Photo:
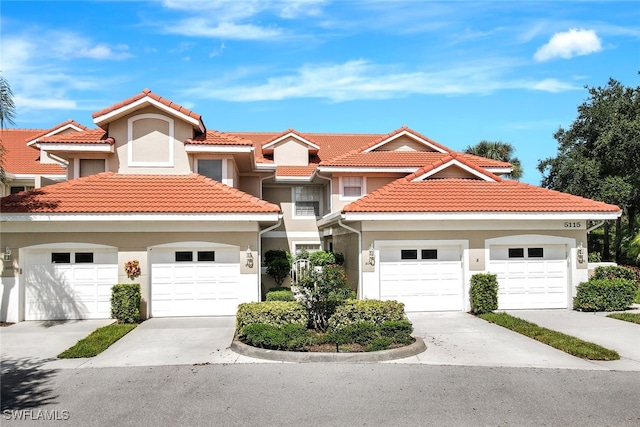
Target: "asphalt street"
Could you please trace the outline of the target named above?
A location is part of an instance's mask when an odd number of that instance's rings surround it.
[[[640,373],[636,372],[419,365],[414,364],[255,364],[172,366],[49,370],[23,364],[5,370],[2,380],[2,425],[44,425],[42,419],[57,419],[56,424],[69,426],[389,426],[640,426]]]

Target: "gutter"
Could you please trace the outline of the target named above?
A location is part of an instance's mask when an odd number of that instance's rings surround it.
[[[362,268],[363,270],[362,259],[362,232],[353,228],[342,223],[342,218],[338,218],[338,225],[343,228],[350,231],[355,232],[358,236],[358,269],[359,275],[358,290],[357,294],[359,298],[362,298],[363,292],[363,273]]]

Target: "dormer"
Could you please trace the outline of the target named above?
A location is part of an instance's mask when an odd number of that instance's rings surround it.
[[[406,178],[407,181],[416,182],[429,180],[446,179],[463,179],[480,180],[492,182],[503,181],[500,177],[488,171],[481,168],[464,158],[464,156],[457,153],[451,153],[440,160],[422,168]]]
[[[275,164],[279,166],[309,166],[313,157],[316,156],[320,148],[318,144],[303,136],[293,129],[289,130],[269,140],[262,145],[262,152],[265,157],[272,157]]]
[[[360,151],[366,153],[378,151],[394,151],[417,152],[430,152],[447,153],[452,151],[436,142],[404,126],[401,128],[373,142]]]
[[[41,153],[40,156],[40,163],[47,164],[61,164],[61,160],[50,156],[46,150],[41,147],[38,143],[41,139],[58,136],[58,137],[72,133],[85,131],[90,129],[71,119],[68,120],[41,133],[30,138],[26,142],[26,144],[34,148],[40,148]]]

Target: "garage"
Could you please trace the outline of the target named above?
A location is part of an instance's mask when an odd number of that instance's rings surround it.
[[[380,245],[380,299],[387,300],[395,300],[405,303],[405,311],[459,311],[464,309],[464,296],[462,257],[462,247],[457,245],[415,244],[394,244],[390,246]]]
[[[237,306],[240,301],[239,281],[240,277],[239,248],[235,246],[210,244],[187,247],[151,248],[151,316],[158,317],[231,315],[236,314]]]
[[[499,288],[498,303],[500,309],[523,309],[568,308],[568,251],[566,245],[553,245],[535,244],[523,245],[514,243],[507,245],[495,245],[490,247],[489,273],[497,274]]]
[[[25,320],[97,319],[110,317],[111,287],[118,282],[117,250],[112,248],[88,246],[72,247],[64,246],[53,248],[27,249],[24,270],[25,302]]]

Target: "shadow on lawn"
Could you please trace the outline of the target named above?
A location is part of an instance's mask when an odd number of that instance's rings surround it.
[[[50,360],[38,360],[23,358],[18,359],[3,359],[1,363],[0,411],[30,409],[39,408],[45,405],[56,403],[57,396],[51,386],[51,382],[58,370],[50,369],[42,369],[43,364]]]

